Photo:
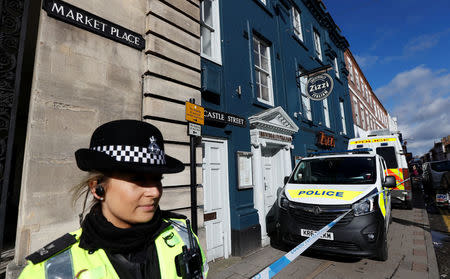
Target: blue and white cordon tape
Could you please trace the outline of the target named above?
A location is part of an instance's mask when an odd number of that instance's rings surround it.
[[[312,245],[324,234],[335,225],[347,214],[353,210],[353,206],[352,208],[345,212],[334,220],[321,229],[315,233],[310,237],[298,245],[279,259],[263,270],[259,273],[252,277],[252,279],[268,279],[273,277],[289,264],[293,261]],[[383,190],[383,191],[375,193],[367,197],[359,203],[362,203],[369,199],[379,195],[390,190]],[[397,184],[397,186],[403,183],[409,179],[407,179]]]

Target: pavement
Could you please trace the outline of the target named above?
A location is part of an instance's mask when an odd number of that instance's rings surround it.
[[[429,224],[427,212],[422,205],[411,210],[399,209],[393,209],[393,221],[389,229],[388,242],[389,257],[386,263],[370,259],[362,259],[342,258],[334,256],[324,256],[317,252],[313,253],[307,251],[278,273],[274,278],[303,278],[308,279],[343,278],[385,278],[392,279],[396,278],[419,279],[429,278],[433,279],[440,278],[438,267]],[[250,278],[286,253],[270,246],[266,246],[244,257],[233,257],[218,260],[209,263],[209,270],[208,279],[243,278]]]

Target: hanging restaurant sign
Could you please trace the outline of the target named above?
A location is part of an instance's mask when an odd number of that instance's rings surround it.
[[[65,2],[58,0],[44,0],[43,4],[43,8],[49,16],[99,35],[139,50],[145,49],[145,39],[139,34],[88,12]]]
[[[326,73],[321,73],[323,74],[316,75],[308,79],[307,84],[307,90],[306,90],[308,95],[311,99],[316,101],[320,101],[328,97],[331,93],[332,92],[334,83],[332,78],[330,75]]]
[[[225,124],[230,124],[236,126],[242,127],[246,127],[246,119],[235,115],[213,110],[207,109],[205,107],[204,114],[204,120],[209,122],[213,122]]]

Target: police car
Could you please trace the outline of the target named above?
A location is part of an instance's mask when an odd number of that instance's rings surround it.
[[[353,150],[340,153],[332,153],[318,154],[302,159],[295,168],[290,177],[285,177],[285,185],[278,194],[274,231],[269,233],[274,243],[281,243],[293,245],[300,243],[350,209],[354,209],[342,219],[316,242],[309,248],[335,254],[344,254],[362,257],[373,257],[384,262],[388,258],[387,242],[387,236],[391,215],[391,207],[390,192],[383,190],[395,187],[395,177],[386,175],[386,165],[382,157],[367,150]],[[380,194],[366,200],[367,197],[376,193]]]

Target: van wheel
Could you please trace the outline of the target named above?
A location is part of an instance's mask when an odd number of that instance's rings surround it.
[[[381,237],[381,242],[377,252],[376,260],[381,261],[386,261],[388,258],[388,247],[387,238],[387,234],[385,230],[383,230],[383,234]]]

